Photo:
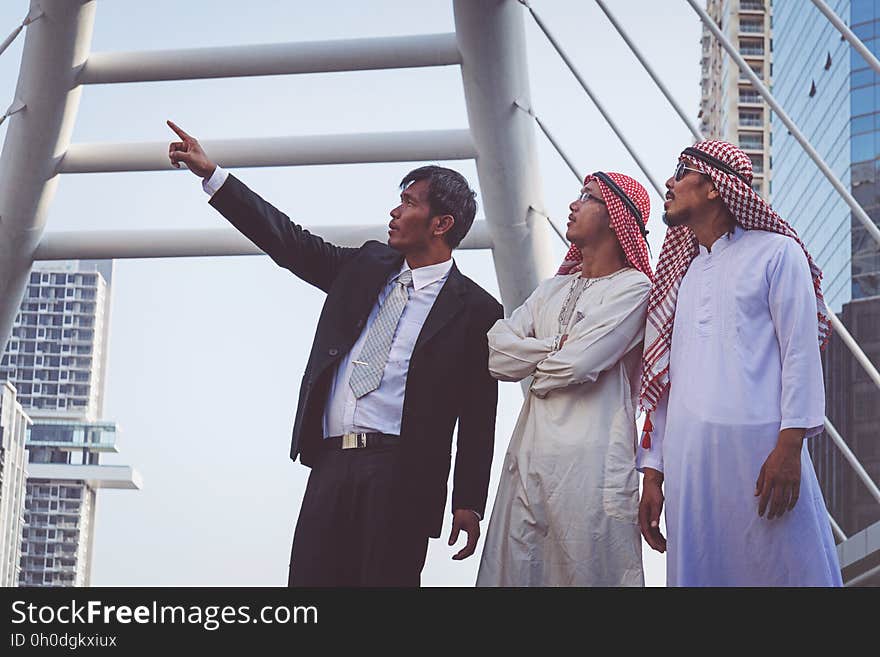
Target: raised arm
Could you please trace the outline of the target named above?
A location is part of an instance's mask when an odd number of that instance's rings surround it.
[[[337,246],[327,242],[293,222],[282,212],[267,202],[232,175],[227,175],[219,188],[212,196],[210,202],[231,224],[280,265],[304,280],[327,292],[344,264],[357,253],[358,249]],[[182,162],[196,175],[206,180],[215,178],[219,168],[208,156],[197,140],[171,121],[167,121],[169,126],[181,140],[169,143],[169,160],[177,169]]]

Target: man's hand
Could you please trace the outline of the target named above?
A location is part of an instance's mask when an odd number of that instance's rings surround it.
[[[188,134],[173,122],[168,119],[167,124],[178,136],[183,141],[171,142],[169,146],[169,158],[174,168],[179,168],[182,161],[192,172],[202,178],[210,178],[217,165],[209,159],[197,140]]]
[[[801,454],[805,429],[790,428],[781,431],[776,446],[764,462],[757,479],[755,497],[759,496],[758,515],[763,517],[769,503],[768,520],[780,516],[793,509],[798,500],[799,495],[801,468]]]
[[[642,490],[642,495],[639,505],[639,523],[642,534],[649,546],[654,550],[662,553],[666,551],[666,539],[661,533],[659,527],[659,521],[664,502],[664,497],[662,491],[663,474],[651,468],[645,468]]]
[[[451,546],[457,542],[460,530],[464,530],[468,535],[467,544],[451,558],[454,560],[462,560],[470,556],[474,553],[480,534],[479,519],[474,511],[467,509],[458,509],[454,511],[452,529],[448,544]]]

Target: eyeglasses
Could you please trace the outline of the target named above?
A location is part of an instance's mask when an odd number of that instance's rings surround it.
[[[704,172],[697,169],[686,166],[684,161],[679,161],[676,167],[674,174],[674,180],[677,182],[681,180],[686,175],[686,171],[693,171],[705,175]]]
[[[599,203],[605,204],[605,201],[601,198],[592,194],[585,189],[581,191],[577,201],[582,204],[587,202],[591,199]]]

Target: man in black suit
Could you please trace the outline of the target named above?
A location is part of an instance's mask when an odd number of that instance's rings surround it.
[[[448,544],[453,545],[462,529],[468,534],[467,545],[451,558],[458,560],[474,554],[486,501],[494,438],[498,383],[488,373],[487,330],[504,314],[499,302],[456,269],[451,253],[471,227],[476,211],[475,195],[459,172],[431,165],[411,171],[401,182],[401,202],[392,212],[387,246],[372,240],[357,248],[337,247],[306,231],[210,160],[196,140],[169,121],[180,140],[169,145],[169,158],[175,167],[183,163],[201,179],[213,207],[280,265],[327,293],[301,386],[290,455],[312,468],[294,534],[289,581],[291,586],[419,586],[429,538],[440,536],[447,494],[453,430],[459,422],[452,502],[453,524]]]

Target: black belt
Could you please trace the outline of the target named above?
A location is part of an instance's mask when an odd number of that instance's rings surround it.
[[[367,433],[349,433],[339,436],[328,437],[323,440],[323,444],[326,449],[337,449],[342,450],[397,445],[401,442],[400,436],[374,432]]]

